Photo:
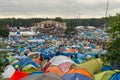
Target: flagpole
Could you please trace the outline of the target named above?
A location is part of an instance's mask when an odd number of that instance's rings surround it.
[[[104,30],[106,30],[107,24],[107,17],[109,5],[109,0],[107,0],[107,2],[105,14],[105,21]]]

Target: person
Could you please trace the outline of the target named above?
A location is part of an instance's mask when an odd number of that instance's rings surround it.
[[[39,64],[40,65],[42,61],[40,59],[39,60],[35,54],[33,57],[33,61]]]
[[[41,53],[40,56],[40,58],[38,58],[42,61],[43,61],[43,57]]]

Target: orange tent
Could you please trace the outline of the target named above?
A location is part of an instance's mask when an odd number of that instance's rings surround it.
[[[45,73],[52,72],[59,75],[59,76],[63,76],[63,72],[56,66],[50,66],[45,72]]]
[[[20,80],[25,77],[29,75],[28,73],[20,72],[19,71],[15,71],[11,78],[8,80]]]
[[[76,54],[78,51],[79,50],[69,48],[69,50],[68,48],[66,52],[73,53],[75,52]]]
[[[71,69],[71,70],[67,72],[67,74],[78,73],[85,75],[91,78],[93,78],[93,77],[89,72],[82,68],[75,68]]]

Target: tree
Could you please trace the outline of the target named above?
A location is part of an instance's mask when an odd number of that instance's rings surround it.
[[[5,27],[0,27],[0,36],[4,37],[8,37],[9,33],[9,29]]]
[[[75,28],[76,27],[68,27],[66,31],[65,32],[66,36],[71,36],[72,34],[72,36],[76,34],[77,32]]]
[[[0,51],[0,73],[4,71],[5,66],[9,65],[8,64],[8,61],[6,53],[8,53],[4,51]]]
[[[115,15],[117,16],[111,17],[110,17],[109,21],[109,25],[110,27],[107,31],[110,37],[110,40],[107,46],[107,53],[104,55],[102,57],[104,61],[111,62],[120,63],[120,14]]]
[[[56,16],[55,21],[62,22],[63,22],[63,19],[61,17],[57,17]]]

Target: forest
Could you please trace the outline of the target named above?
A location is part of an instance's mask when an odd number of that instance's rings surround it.
[[[60,17],[55,17],[57,18],[4,18],[0,19],[0,27],[4,26],[17,27],[24,27],[22,26],[26,27],[30,27],[35,25],[35,23],[47,20],[53,20],[62,22],[66,22],[67,26],[69,27],[84,26],[92,26],[99,27],[103,27],[105,23],[108,19],[103,17],[104,18],[87,18],[83,19],[85,18],[81,19],[83,18],[77,19],[79,18],[69,19],[64,19]]]

